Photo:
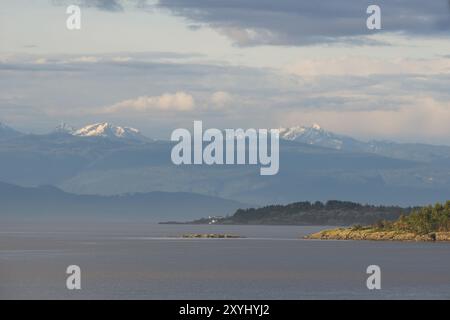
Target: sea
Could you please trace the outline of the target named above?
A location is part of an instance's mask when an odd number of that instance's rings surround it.
[[[0,226],[0,299],[221,299],[228,300],[253,299],[450,299],[450,243],[350,241],[304,240],[303,236],[333,226],[271,226],[165,225],[143,221],[98,221],[63,223],[45,221],[33,222],[4,222]],[[186,239],[180,237],[187,233],[223,233],[239,235],[240,239]],[[72,265],[79,266],[80,289],[69,290],[67,286],[67,268]],[[369,289],[366,282],[371,275],[366,269],[374,265],[380,269],[380,289]]]

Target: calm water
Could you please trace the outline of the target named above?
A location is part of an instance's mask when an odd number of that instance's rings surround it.
[[[203,226],[157,225],[149,223],[96,223],[85,224],[22,224],[3,223],[0,227],[0,298],[5,299],[17,298],[112,299],[344,299],[352,298],[363,299],[450,299],[450,244],[440,243],[360,242],[350,241],[312,241],[298,239],[304,235],[325,228],[317,227],[248,226]],[[234,233],[248,238],[245,239],[179,239],[173,238],[188,232],[218,232]],[[82,291],[70,291],[65,288],[66,267],[72,264],[80,265],[82,272]],[[370,292],[366,287],[366,267],[373,264],[379,265],[382,270],[382,290]]]

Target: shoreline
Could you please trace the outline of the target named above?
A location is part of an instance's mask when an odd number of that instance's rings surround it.
[[[357,230],[350,228],[338,228],[334,229],[323,230],[303,237],[303,239],[316,240],[354,240],[365,241],[363,240],[372,241],[394,241],[417,242],[450,242],[450,232],[433,232],[426,234],[419,234],[403,231],[380,231],[373,228],[369,228]]]

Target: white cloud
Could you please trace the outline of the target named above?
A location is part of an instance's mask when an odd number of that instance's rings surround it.
[[[117,113],[129,111],[143,112],[148,111],[157,111],[164,112],[179,111],[183,112],[194,111],[202,112],[213,111],[218,111],[230,105],[233,100],[233,96],[229,92],[223,91],[216,91],[208,96],[201,96],[198,104],[193,95],[183,91],[179,91],[175,93],[167,93],[155,96],[143,96],[118,102],[110,106],[102,108],[98,113]]]
[[[43,58],[39,58],[35,60],[34,59],[34,64],[36,64],[40,65],[45,64],[47,63],[47,59]]]
[[[113,57],[112,60],[114,62],[128,62],[132,60],[134,60],[130,57],[126,56],[125,57],[121,56],[116,56],[118,57]]]
[[[194,109],[195,105],[194,97],[190,94],[180,91],[173,94],[168,93],[158,96],[141,96],[133,99],[125,100],[103,109],[101,113],[112,113],[130,110],[143,112],[155,110],[158,111],[189,111]]]
[[[421,74],[425,75],[442,74],[450,74],[450,59],[446,58],[426,59],[399,59],[391,60],[365,57],[349,56],[348,57],[321,59],[305,59],[284,67],[288,73],[306,77],[327,76],[366,76],[384,74],[384,75],[401,74]]]
[[[90,63],[96,63],[101,61],[101,58],[96,56],[80,56],[82,57],[77,57],[70,60],[68,61],[71,62]]]
[[[271,31],[266,29],[229,27],[222,27],[217,29],[218,32],[228,37],[238,45],[241,46],[245,46],[257,44],[270,44],[272,41],[273,43],[278,36]]]
[[[233,99],[231,94],[227,92],[223,91],[215,91],[211,96],[211,102],[215,107],[222,108],[230,104],[231,103]]]

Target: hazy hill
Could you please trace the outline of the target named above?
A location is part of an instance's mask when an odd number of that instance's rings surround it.
[[[113,217],[144,218],[157,221],[168,219],[191,219],[210,214],[227,214],[241,207],[246,207],[244,204],[219,198],[189,193],[179,193],[157,192],[111,196],[83,195],[70,194],[54,187],[46,186],[34,188],[27,188],[0,182],[0,216],[17,218],[26,217],[70,217],[74,218],[99,217]]]
[[[0,123],[0,140],[5,139],[7,139],[20,136],[22,134],[14,129],[1,122]]]
[[[364,205],[356,203],[344,201],[328,201],[324,203],[320,202],[298,202],[285,205],[273,205],[260,208],[239,209],[233,215],[219,219],[214,223],[221,224],[239,224],[262,225],[341,225],[364,224],[371,224],[383,220],[393,220],[397,219],[402,215],[406,215],[411,212],[412,208],[403,208],[395,206],[382,206]],[[209,223],[211,220],[206,218],[195,221],[192,223]]]

